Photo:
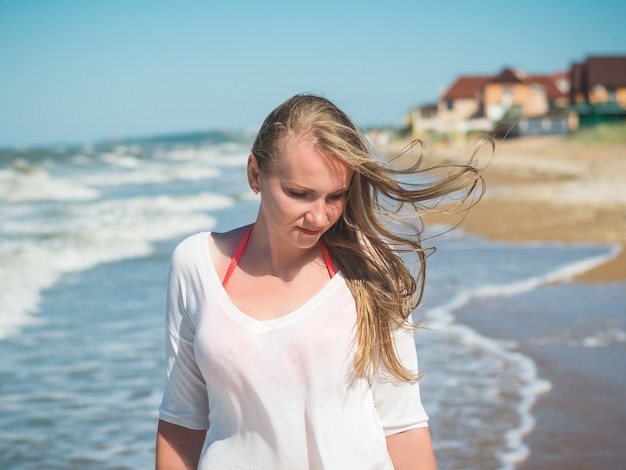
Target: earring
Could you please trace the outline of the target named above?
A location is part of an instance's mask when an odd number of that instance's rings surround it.
[[[255,187],[253,188],[252,189],[255,195],[257,195],[259,193],[259,189]]]

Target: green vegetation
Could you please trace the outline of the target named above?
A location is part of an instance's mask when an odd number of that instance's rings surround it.
[[[581,143],[596,144],[600,143],[613,144],[626,144],[626,122],[616,122],[612,123],[605,123],[594,126],[581,128],[579,131],[568,136],[565,140],[575,143]]]
[[[391,142],[400,141],[407,139],[411,136],[411,131],[410,127],[395,127],[390,125],[388,126],[372,127],[362,128],[361,130],[367,134],[371,135],[386,134],[389,138]]]

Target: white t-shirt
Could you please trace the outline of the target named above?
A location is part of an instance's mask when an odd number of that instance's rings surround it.
[[[369,385],[367,379],[351,379],[356,342],[355,337],[356,308],[354,299],[341,274],[337,273],[315,296],[295,311],[273,320],[258,321],[241,312],[229,298],[214,268],[208,248],[209,232],[190,236],[178,246],[172,257],[167,306],[167,378],[160,413],[161,420],[193,429],[208,429],[199,465],[199,469],[269,469],[273,470],[324,469],[393,469],[384,436],[427,425],[428,418],[421,404],[418,382],[401,383],[383,371]],[[417,360],[412,333],[399,330],[396,334],[396,350],[407,368],[417,372]]]

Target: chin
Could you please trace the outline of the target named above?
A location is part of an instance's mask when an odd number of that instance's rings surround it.
[[[296,237],[296,243],[299,247],[306,248],[311,248],[316,245],[319,241],[324,232],[321,231],[313,235],[306,234],[298,230]]]

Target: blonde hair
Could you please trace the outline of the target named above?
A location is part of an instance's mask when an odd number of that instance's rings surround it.
[[[323,240],[345,278],[357,304],[357,346],[354,363],[355,376],[371,377],[382,365],[395,377],[406,382],[420,378],[403,366],[394,348],[393,331],[398,328],[413,328],[410,319],[412,311],[420,304],[423,294],[428,250],[422,247],[423,224],[421,214],[432,209],[441,198],[461,192],[459,203],[470,200],[477,189],[484,190],[481,172],[470,164],[451,166],[448,175],[427,183],[406,182],[407,177],[432,169],[422,169],[423,158],[421,152],[413,165],[405,169],[399,169],[373,157],[374,153],[367,139],[346,114],[324,97],[307,94],[298,94],[287,100],[271,112],[264,122],[252,147],[252,152],[256,157],[260,168],[263,172],[279,159],[287,138],[295,134],[306,135],[322,150],[335,156],[354,170],[343,215],[323,236]],[[411,252],[417,256],[417,273],[413,273],[400,255]]]

